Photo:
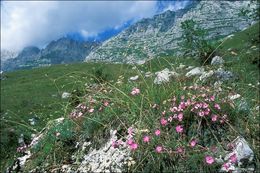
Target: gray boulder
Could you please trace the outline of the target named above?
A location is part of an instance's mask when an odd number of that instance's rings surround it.
[[[204,70],[204,68],[202,67],[196,67],[194,68],[188,72],[187,72],[185,76],[187,77],[198,76],[203,74]]]
[[[246,166],[253,162],[254,154],[247,141],[242,137],[237,137],[231,144],[234,146],[232,152],[231,152],[226,155],[224,159],[226,164],[226,167],[224,166],[223,165],[220,171],[223,172],[230,172],[230,171],[239,173],[240,172],[249,172],[254,171],[254,168]],[[234,157],[236,158],[235,161],[230,158]]]
[[[179,75],[179,74],[173,71],[171,71],[167,68],[166,68],[163,70],[155,73],[156,77],[154,80],[154,84],[159,84],[166,83],[170,81],[170,77],[178,77]]]
[[[216,71],[215,71],[214,75],[218,80],[223,81],[234,80],[236,77],[232,72],[223,70],[224,69],[220,68]]]
[[[211,65],[220,65],[224,63],[224,62],[223,58],[219,56],[215,56],[215,58],[214,56],[211,62]]]

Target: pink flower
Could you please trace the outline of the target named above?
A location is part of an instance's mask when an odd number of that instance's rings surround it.
[[[163,110],[162,115],[165,115],[166,113],[166,111],[164,111]]]
[[[208,107],[204,112],[205,115],[208,115],[210,113],[210,109]]]
[[[202,105],[203,108],[208,108],[208,104],[207,103],[203,103],[203,107]]]
[[[170,118],[169,116],[167,121],[169,122],[172,122],[173,118],[171,115]]]
[[[199,114],[198,115],[201,117],[202,117],[206,114],[202,111],[201,111],[197,113]]]
[[[229,159],[230,159],[232,163],[236,163],[237,161],[237,157],[235,153],[232,155],[231,155]]]
[[[136,143],[134,143],[130,145],[130,149],[132,150],[136,150],[138,148],[138,144]]]
[[[157,153],[161,153],[163,149],[163,147],[161,146],[157,146],[155,150],[156,150]]]
[[[194,138],[190,143],[191,148],[192,147],[195,147],[197,143],[197,142]]]
[[[211,156],[206,156],[205,159],[206,163],[210,165],[214,163],[215,161],[215,159]]]
[[[230,163],[225,163],[221,166],[227,171],[230,167],[231,166]]]
[[[132,145],[134,142],[134,140],[132,139],[128,139],[127,142],[128,145]]]
[[[140,94],[140,89],[136,88],[133,88],[131,92],[132,95],[136,95]]]
[[[181,100],[184,100],[185,98],[185,96],[181,96]]]
[[[217,108],[215,109],[220,110],[221,109],[219,104],[215,103],[214,108]]]
[[[92,108],[88,110],[90,111],[88,112],[93,113],[94,111],[94,109]]]
[[[160,131],[158,128],[155,132],[155,135],[158,136],[159,136],[161,132]]]
[[[183,128],[182,125],[177,125],[176,128],[176,132],[178,133],[182,133],[183,132]]]
[[[212,121],[215,122],[217,121],[218,116],[216,115],[212,115],[211,118]]]
[[[179,113],[178,116],[178,120],[181,121],[183,120],[183,113]]]
[[[177,107],[173,107],[171,108],[170,109],[171,112],[175,112],[179,109]]]
[[[117,148],[119,146],[117,142],[116,141],[112,141],[112,146],[113,148]]]
[[[167,120],[165,118],[161,118],[160,122],[162,126],[168,125],[167,124]]]
[[[215,96],[213,94],[210,98],[211,101],[214,101],[215,100]]]
[[[80,112],[78,113],[78,117],[81,117],[83,114],[84,113]]]
[[[144,136],[143,140],[146,144],[147,143],[150,141],[150,137],[148,136]]]
[[[108,101],[104,101],[103,105],[106,107],[110,104],[109,103]]]
[[[183,154],[184,150],[182,147],[179,147],[175,150],[177,150],[177,153],[181,154],[182,152]]]
[[[133,135],[134,131],[135,130],[131,127],[129,127],[128,129],[128,133],[131,137]]]

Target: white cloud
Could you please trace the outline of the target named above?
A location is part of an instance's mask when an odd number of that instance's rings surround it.
[[[69,32],[80,32],[86,36],[92,36],[107,28],[116,27],[131,19],[136,20],[145,17],[150,17],[156,13],[156,1],[76,1],[72,2],[70,1],[3,1],[1,4],[1,49],[19,50],[26,46],[34,45],[39,46],[44,45],[50,41],[57,39],[65,35]]]

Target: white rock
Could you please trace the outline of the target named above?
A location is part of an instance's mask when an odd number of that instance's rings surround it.
[[[194,68],[188,72],[187,72],[185,76],[188,77],[202,75],[204,71],[205,70],[201,67],[196,67]]]
[[[251,162],[253,160],[254,156],[254,154],[252,150],[249,146],[247,141],[242,137],[238,137],[231,143],[234,144],[234,147],[233,151],[225,156],[224,160],[229,160],[230,156],[233,156],[231,155],[236,154],[237,160],[239,164],[240,161],[240,163],[244,161],[248,161]]]
[[[123,168],[126,163],[131,159],[130,154],[130,150],[127,146],[126,142],[122,142],[122,144],[118,146],[120,148],[115,148],[111,146],[113,141],[117,141],[116,131],[111,130],[110,133],[110,139],[105,143],[103,147],[99,148],[98,150],[94,149],[89,151],[83,158],[77,170],[79,172],[124,172]]]
[[[63,92],[62,95],[62,99],[66,99],[72,96],[71,95],[71,94],[67,92]]]
[[[22,168],[23,167],[27,159],[29,159],[31,156],[31,152],[30,151],[26,151],[25,155],[21,157],[18,158],[19,162],[19,164]]]
[[[146,78],[153,76],[154,75],[150,72],[146,72],[145,75]]]
[[[236,95],[232,95],[228,97],[230,100],[234,100],[240,98],[242,96],[239,94],[234,94]]]
[[[139,76],[137,75],[129,78],[130,81],[134,81],[138,80]]]
[[[164,69],[164,70],[154,73],[156,74],[156,78],[154,80],[154,84],[160,84],[165,83],[170,81],[170,77],[175,76],[173,77],[178,77],[179,75],[178,73],[171,71],[167,68]]]
[[[224,62],[223,58],[219,56],[216,56],[212,58],[211,65],[220,65],[224,63]]]
[[[204,81],[210,77],[213,76],[214,73],[213,70],[208,71],[210,72],[203,72],[201,76],[199,78],[200,81]]]

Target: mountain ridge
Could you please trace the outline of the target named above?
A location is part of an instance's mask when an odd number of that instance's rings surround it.
[[[240,15],[241,9],[245,8],[250,10],[254,7],[249,7],[250,2],[244,1],[237,1],[233,2],[229,1],[196,1],[195,3],[184,9],[178,10],[175,12],[167,11],[152,18],[148,19],[144,19],[134,24],[116,36],[106,41],[98,48],[86,57],[85,61],[106,61],[113,62],[134,63],[140,60],[153,58],[161,54],[165,55],[170,54],[179,54],[179,44],[182,40],[181,22],[190,19],[195,20],[199,26],[209,31],[208,39],[213,39],[222,38],[235,32],[240,31],[252,24],[255,20],[241,16]],[[154,25],[155,22],[158,25]],[[162,23],[167,25],[162,25]]]

